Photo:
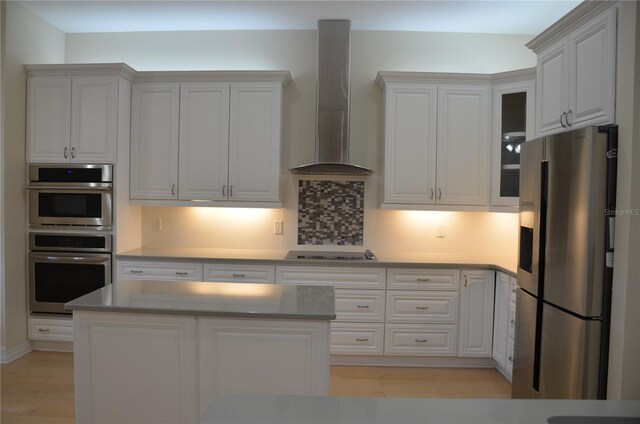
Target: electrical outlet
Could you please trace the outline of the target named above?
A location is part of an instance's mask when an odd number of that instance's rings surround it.
[[[162,218],[158,217],[154,219],[153,224],[153,231],[161,232],[163,229],[163,223]]]
[[[441,224],[437,226],[437,233],[436,237],[439,238],[445,238],[445,236],[446,226]]]
[[[277,220],[275,221],[274,222],[274,234],[279,235],[283,234],[283,221],[281,220]]]

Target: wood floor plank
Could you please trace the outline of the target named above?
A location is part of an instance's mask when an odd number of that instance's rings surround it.
[[[447,398],[509,398],[511,389],[509,382],[495,369],[487,368],[422,368],[400,367],[332,366],[330,372],[330,396],[382,397]],[[0,366],[0,423],[5,424],[70,424],[75,422],[73,362],[73,354],[64,352],[49,352],[35,351],[9,364]]]

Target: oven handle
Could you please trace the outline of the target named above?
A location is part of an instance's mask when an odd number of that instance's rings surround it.
[[[97,263],[105,263],[110,261],[110,258],[86,257],[76,256],[62,257],[58,256],[40,255],[31,253],[31,257],[34,259],[45,260],[55,262],[74,262]]]
[[[77,186],[54,186],[32,185],[28,185],[25,187],[29,190],[49,191],[64,192],[76,192],[80,191],[85,192],[96,191],[103,192],[112,191],[112,185]]]

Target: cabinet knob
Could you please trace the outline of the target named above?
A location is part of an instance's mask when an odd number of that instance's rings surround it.
[[[367,342],[368,340],[368,338],[356,338],[356,341],[361,342]]]
[[[515,324],[515,320],[511,320],[510,322],[511,324]]]
[[[511,356],[509,356],[508,359],[510,362],[513,362],[513,357]]]
[[[64,157],[64,158],[68,158],[68,147],[64,147],[63,153]]]
[[[74,158],[75,158],[76,154],[76,150],[75,147],[72,147],[71,150],[71,157]]]

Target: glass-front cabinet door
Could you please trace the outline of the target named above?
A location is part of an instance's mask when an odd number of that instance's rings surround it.
[[[520,159],[520,145],[526,140],[532,139],[534,134],[535,90],[535,69],[532,69],[529,76],[526,72],[520,72],[521,76],[519,81],[500,83],[495,84],[493,90],[493,128],[492,201],[492,206],[517,206],[519,193]],[[512,73],[504,73],[508,75]]]

